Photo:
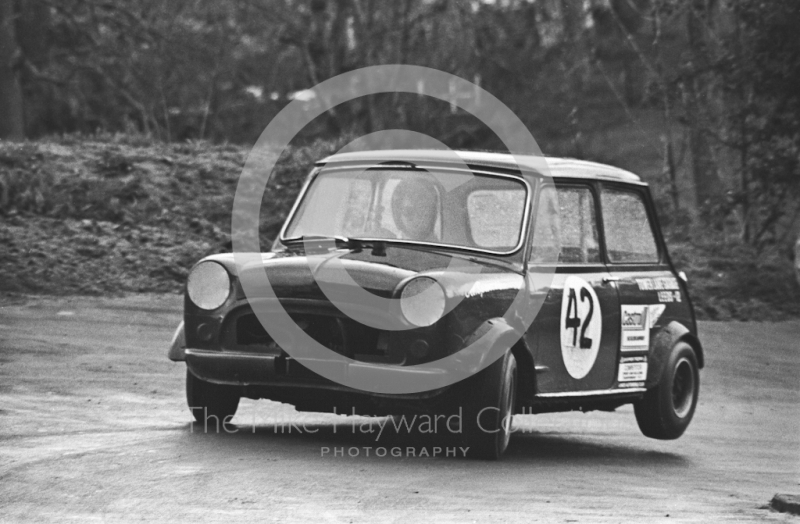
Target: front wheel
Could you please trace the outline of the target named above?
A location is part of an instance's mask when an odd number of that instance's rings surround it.
[[[188,407],[197,423],[203,424],[205,429],[218,432],[230,423],[237,410],[240,398],[238,389],[234,387],[210,383],[197,377],[187,368],[186,381],[186,395]]]
[[[505,452],[510,440],[512,418],[515,410],[517,381],[517,364],[512,352],[508,353],[467,381],[471,394],[467,395],[468,403],[464,410],[464,436],[469,449],[468,453],[471,457],[492,460],[496,460]]]
[[[634,404],[634,410],[638,425],[644,435],[654,439],[667,440],[677,439],[684,433],[692,418],[696,407],[699,391],[699,368],[694,350],[686,343],[680,342],[674,346],[657,386],[646,393],[642,399]]]

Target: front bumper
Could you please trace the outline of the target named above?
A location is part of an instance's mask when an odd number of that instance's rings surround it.
[[[335,381],[320,376],[304,367],[297,361],[284,355],[273,355],[225,352],[187,348],[184,352],[188,368],[197,377],[212,383],[240,386],[271,386],[302,387],[352,392],[354,390]],[[443,369],[419,369],[414,367],[381,365],[362,362],[343,362],[323,361],[333,378],[357,378],[376,384],[381,384],[389,380],[406,379],[410,381],[423,373],[429,380],[431,375],[440,376],[444,385],[448,372]],[[399,395],[411,398],[427,398],[438,395],[444,388],[410,395]],[[398,395],[385,395],[393,397]]]

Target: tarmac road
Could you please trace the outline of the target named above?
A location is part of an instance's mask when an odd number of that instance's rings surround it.
[[[776,492],[800,494],[800,323],[701,323],[701,335],[707,354],[697,414],[686,434],[678,441],[660,442],[641,436],[629,405],[612,413],[574,413],[515,417],[517,431],[503,461],[492,463],[448,457],[390,456],[393,448],[421,453],[424,446],[388,429],[380,436],[360,433],[360,426],[371,419],[295,413],[291,407],[267,401],[243,401],[236,419],[236,434],[205,434],[192,426],[184,401],[184,366],[167,361],[166,350],[173,330],[180,319],[180,296],[135,296],[122,299],[40,298],[0,302],[0,521],[158,521],[467,522],[719,522],[800,522],[800,517],[772,512],[765,506]],[[304,421],[293,429],[285,421]],[[374,455],[383,446],[387,456]]]

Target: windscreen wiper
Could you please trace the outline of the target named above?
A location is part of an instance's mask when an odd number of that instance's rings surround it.
[[[326,241],[334,241],[337,248],[345,248],[350,250],[354,253],[360,253],[364,247],[370,247],[374,256],[386,256],[386,247],[385,242],[378,240],[372,240],[334,235],[302,235],[282,240],[283,244],[297,244],[301,243],[305,245],[309,243],[319,245]]]

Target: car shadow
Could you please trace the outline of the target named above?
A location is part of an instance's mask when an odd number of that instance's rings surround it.
[[[592,435],[582,436],[532,433],[513,436],[505,456],[518,460],[527,460],[543,463],[548,461],[619,465],[650,465],[662,467],[683,467],[692,463],[689,459],[679,454],[657,450],[647,447],[650,440],[638,435],[633,438],[641,438],[641,445],[631,445],[605,441],[596,441],[600,439],[614,439],[611,435],[596,436]]]

